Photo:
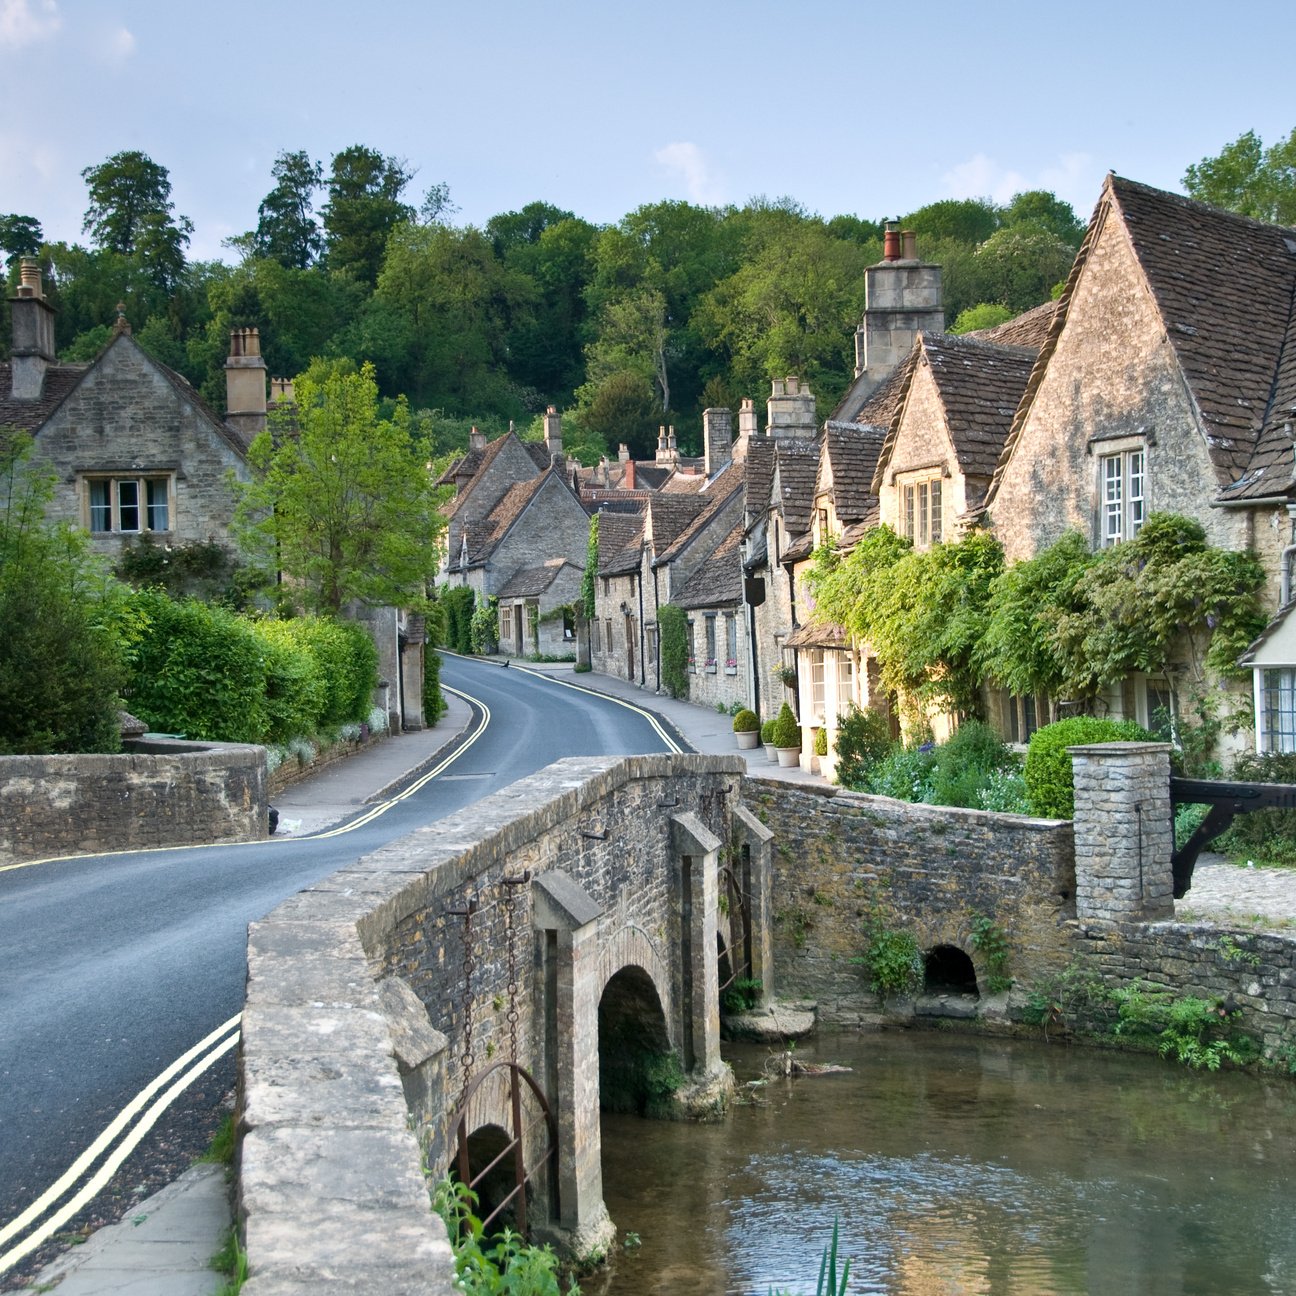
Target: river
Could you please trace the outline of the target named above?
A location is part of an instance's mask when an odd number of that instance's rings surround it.
[[[585,1296],[769,1296],[770,1290],[814,1294],[822,1250],[838,1220],[840,1254],[852,1260],[849,1292],[909,1296],[1102,1293],[1177,1296],[1296,1292],[1296,1083],[1283,1079],[1191,1072],[1155,1057],[931,1031],[830,1035],[798,1045],[796,1057],[850,1066],[849,1073],[767,1081],[754,1087],[770,1050],[753,1046],[725,1046],[745,1100],[720,1124],[674,1124],[603,1115],[604,1198],[621,1234],[638,1234],[639,1246],[618,1245],[610,1267],[581,1284]]]

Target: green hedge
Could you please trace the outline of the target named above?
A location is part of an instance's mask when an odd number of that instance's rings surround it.
[[[689,692],[687,619],[683,610],[677,606],[669,603],[660,607],[658,615],[660,642],[660,663],[663,683],[673,698],[686,698]]]
[[[444,608],[444,645],[451,651],[467,655],[472,653],[471,626],[475,601],[474,591],[466,586],[441,586],[438,600]]]
[[[300,617],[284,622],[295,641],[315,657],[324,685],[324,698],[315,728],[321,730],[334,729],[348,722],[357,723],[366,720],[377,681],[377,650],[363,626],[356,622],[324,617]]]
[[[1153,735],[1132,721],[1119,721],[1096,717],[1079,716],[1060,721],[1037,730],[1030,739],[1024,770],[1025,783],[1032,814],[1047,818],[1070,819],[1074,813],[1074,795],[1071,759],[1066,749],[1071,746],[1110,742],[1153,740]]]

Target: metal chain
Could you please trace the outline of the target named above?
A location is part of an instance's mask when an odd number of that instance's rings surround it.
[[[477,902],[471,898],[462,910],[449,911],[452,915],[464,917],[464,1013],[463,1052],[461,1056],[462,1080],[459,1109],[465,1108],[473,1066],[473,979],[475,964],[473,945],[472,920]]]
[[[516,899],[518,890],[530,882],[530,870],[517,877],[504,879],[506,895],[508,1008],[506,1017],[510,1035],[511,1060],[516,1064],[518,1060],[518,1025],[519,1017],[518,1002],[517,951],[517,932]]]

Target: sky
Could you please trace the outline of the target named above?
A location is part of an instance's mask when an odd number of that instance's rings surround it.
[[[322,162],[355,143],[403,160],[417,173],[406,197],[415,207],[431,184],[448,183],[456,224],[482,225],[494,214],[543,200],[596,223],[613,223],[641,204],[675,198],[712,206],[787,196],[820,215],[896,216],[945,197],[987,197],[1004,202],[1020,189],[1049,188],[1087,219],[1107,171],[1177,191],[1186,167],[1251,129],[1272,145],[1296,128],[1296,91],[1283,62],[1296,46],[1296,3],[1256,0],[1244,6],[1150,0],[1058,4],[1051,0],[927,0],[873,6],[857,0],[550,0],[371,1],[0,0],[0,211],[35,216],[50,240],[81,241],[87,190],[80,172],[122,150],[141,150],[170,171],[175,209],[195,224],[190,257],[236,259],[221,241],[254,227],[278,152],[303,149]]]

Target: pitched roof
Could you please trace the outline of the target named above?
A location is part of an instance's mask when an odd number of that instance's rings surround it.
[[[705,492],[687,498],[698,499],[703,502],[703,508],[675,538],[664,552],[659,547],[655,566],[671,561],[689,544],[707,528],[715,517],[742,487],[744,474],[741,465],[730,464],[707,484]]]
[[[853,409],[842,409],[839,421],[857,424],[867,424],[885,427],[889,425],[898,408],[902,393],[907,384],[908,371],[913,362],[913,350],[910,355],[862,402]]]
[[[685,472],[675,471],[664,481],[660,488],[663,492],[672,493],[695,493],[703,489],[708,481],[705,473]]]
[[[641,560],[641,545],[644,529],[644,516],[642,512],[634,514],[599,512],[597,574],[603,576],[623,575],[638,570]]]
[[[763,518],[769,506],[774,467],[775,441],[764,437],[757,437],[750,440],[744,462],[744,477],[745,509],[754,520]]]
[[[781,507],[786,531],[789,535],[798,536],[810,529],[819,450],[818,440],[779,440],[776,444],[777,477],[781,492],[778,503]]]
[[[742,592],[741,547],[743,529],[740,521],[727,534],[706,561],[701,563],[680,592],[672,597],[672,602],[683,608],[713,607],[739,602]]]
[[[657,555],[663,554],[678,537],[706,507],[707,501],[703,495],[658,494],[647,500],[646,511],[654,549]]]
[[[966,333],[962,337],[1009,346],[1033,347],[1037,352],[1043,345],[1059,305],[1058,301],[1049,301],[1033,308],[999,325]]]
[[[48,420],[78,383],[91,366],[87,364],[68,365],[56,364],[47,368],[41,395],[36,401],[12,400],[12,371],[9,362],[0,362],[0,428],[15,428],[33,435]]]
[[[479,470],[484,451],[479,449],[470,449],[463,455],[451,462],[436,481],[435,485],[453,485],[461,477],[471,478]]]
[[[473,474],[456,496],[446,504],[445,509],[447,517],[453,516],[462,506],[467,497],[481,480],[485,472],[499,455],[510,438],[517,441],[516,433],[510,431],[487,443],[486,447],[481,452],[470,452],[470,458],[472,454],[479,454],[480,458]],[[536,477],[528,480],[532,482],[540,480],[544,474],[539,472]]]
[[[481,521],[464,527],[468,545],[468,566],[476,566],[486,562],[493,551],[553,474],[545,473],[526,481],[512,484],[492,509]]]
[[[498,597],[503,598],[534,597],[544,593],[554,582],[564,567],[571,566],[575,570],[579,570],[565,558],[552,558],[540,566],[522,569],[514,573],[498,592]]]
[[[825,425],[822,455],[831,466],[833,503],[838,518],[843,525],[849,525],[877,512],[878,501],[872,487],[873,476],[886,434],[880,427],[828,421]]]

